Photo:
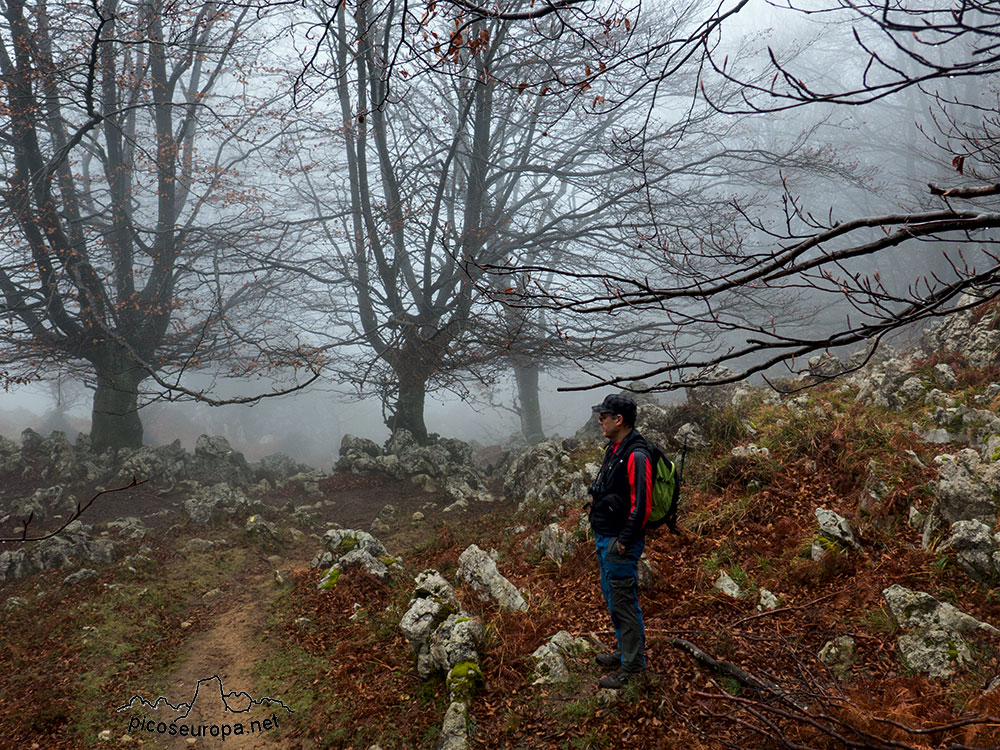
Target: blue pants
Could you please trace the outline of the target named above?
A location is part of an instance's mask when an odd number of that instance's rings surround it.
[[[596,548],[600,571],[600,584],[615,630],[618,648],[622,655],[622,666],[628,672],[637,672],[645,668],[644,645],[644,625],[637,594],[638,589],[637,566],[644,547],[644,537],[637,540],[625,555],[618,554],[616,547],[617,538],[595,532]]]

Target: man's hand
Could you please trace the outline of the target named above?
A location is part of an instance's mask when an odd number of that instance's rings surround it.
[[[619,543],[621,542],[616,540],[616,549],[619,555],[625,555],[627,550],[627,548],[623,547],[621,543]]]

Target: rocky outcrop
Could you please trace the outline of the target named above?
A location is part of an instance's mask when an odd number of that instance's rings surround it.
[[[33,544],[0,553],[0,581],[14,580],[25,577],[41,570],[72,566],[84,561],[99,563],[109,563],[115,561],[115,543],[107,539],[94,539],[91,535],[92,527],[75,521],[57,535]]]
[[[880,350],[883,358],[875,358],[867,367],[848,377],[847,382],[857,389],[856,402],[894,409],[902,408],[914,396],[915,390],[912,383],[905,394],[900,392],[905,382],[909,379],[913,363],[911,359],[896,355],[888,349]]]
[[[495,601],[502,609],[520,611],[527,610],[527,604],[521,592],[507,579],[499,573],[495,561],[485,552],[473,543],[459,557],[458,577],[468,583],[481,599]]]
[[[133,451],[120,451],[121,464],[115,479],[120,482],[129,482],[133,477],[140,481],[154,481],[159,484],[170,485],[188,477],[188,466],[190,462],[190,455],[182,447],[178,439],[168,445],[156,447],[144,446]]]
[[[855,652],[855,640],[849,636],[841,636],[826,643],[818,653],[818,659],[828,667],[837,677],[842,679],[847,677],[853,667]]]
[[[855,538],[853,531],[846,519],[834,512],[821,507],[814,510],[819,527],[820,536],[831,541],[839,543],[846,547],[856,548],[860,547]]]
[[[734,372],[724,365],[715,365],[686,377],[683,380],[690,382],[698,381],[705,384],[684,388],[688,402],[706,410],[723,409],[731,405],[739,384],[733,382],[723,382],[735,376]]]
[[[330,588],[336,584],[342,572],[357,567],[381,579],[386,579],[394,571],[402,570],[401,560],[388,554],[382,542],[367,532],[353,529],[329,529],[324,535],[321,549],[312,560],[312,566],[326,569],[324,574],[318,585],[319,588]]]
[[[346,434],[341,442],[340,457],[335,467],[337,471],[360,473],[383,473],[396,479],[410,479],[428,491],[439,491],[448,496],[453,502],[489,502],[493,499],[486,487],[485,478],[474,465],[472,447],[467,443],[455,439],[435,437],[427,444],[421,444],[406,430],[398,430],[387,440],[384,450],[370,440]]]
[[[197,439],[193,455],[186,473],[188,478],[202,483],[219,482],[245,488],[254,481],[254,475],[243,455],[233,449],[225,437],[202,435]]]
[[[574,441],[567,441],[560,438],[553,438],[541,442],[515,460],[508,471],[503,488],[504,496],[510,500],[521,501],[539,499],[539,495],[546,495],[545,488],[569,473],[568,468],[571,462],[570,452],[579,445]],[[554,495],[561,497],[561,490],[555,490]]]
[[[559,631],[534,651],[532,655],[535,662],[533,684],[556,684],[568,682],[571,676],[567,662],[567,658],[579,655],[593,650],[592,645],[586,640],[582,638],[576,638],[566,631]]]
[[[468,718],[471,702],[484,681],[478,652],[482,643],[483,631],[481,623],[461,610],[451,585],[436,570],[427,570],[417,576],[409,607],[400,622],[400,628],[415,652],[418,674],[423,680],[439,673],[446,673],[446,683],[451,701],[443,722],[438,748],[467,748]]]
[[[972,367],[983,368],[996,363],[1000,354],[1000,319],[998,315],[999,308],[994,303],[988,310],[973,308],[949,315],[942,320],[940,324],[930,327],[924,334],[925,346],[933,351],[948,351],[961,354]],[[973,303],[987,296],[987,291],[973,291],[962,296],[958,302],[958,307]]]
[[[997,501],[1000,496],[1000,463],[988,463],[983,461],[978,453],[971,449],[965,449],[954,455],[947,454],[936,457],[934,462],[938,464],[938,479],[932,486],[940,514],[949,523],[974,519],[993,526],[997,518]]]
[[[107,524],[108,531],[116,533],[121,537],[126,539],[137,540],[143,539],[150,531],[138,517],[128,516],[112,521]]]
[[[260,511],[263,507],[260,502],[249,498],[242,490],[226,483],[218,483],[208,487],[198,488],[194,494],[183,502],[184,513],[195,523],[203,526],[226,521],[230,519],[238,519]]]
[[[449,618],[459,613],[460,608],[452,586],[435,570],[427,570],[417,576],[409,606],[400,623],[400,627],[416,656],[418,674],[424,680],[438,670],[449,670],[452,666],[439,663],[431,651],[431,640],[438,627]]]
[[[211,484],[223,483],[246,489],[254,481],[266,480],[271,486],[280,486],[291,477],[311,470],[281,453],[266,457],[255,467],[250,467],[240,452],[233,450],[226,437],[202,435],[198,438],[193,454],[186,451],[178,440],[163,446],[146,446],[94,453],[88,435],[80,434],[72,446],[61,431],[55,431],[46,439],[30,428],[22,433],[20,445],[5,438],[0,438],[0,475],[12,473],[41,479],[66,487],[90,481],[118,487],[135,479],[170,488],[184,481]]]
[[[253,466],[254,479],[258,482],[267,480],[273,486],[280,487],[287,479],[298,474],[304,474],[314,471],[310,466],[296,461],[286,454],[280,452],[266,456]]]
[[[972,653],[962,635],[978,630],[1000,635],[1000,630],[961,611],[949,604],[941,602],[929,594],[909,589],[899,585],[892,585],[882,592],[893,617],[901,629],[908,631],[897,640],[897,647],[904,664],[911,669],[924,673],[933,678],[946,678],[951,676],[955,670],[969,664],[972,659]]]
[[[542,530],[537,541],[537,548],[540,553],[560,565],[572,552],[576,548],[576,543],[571,534],[560,527],[558,523],[551,523]]]
[[[386,504],[378,513],[372,523],[371,528],[373,533],[382,534],[389,532],[397,519],[397,512],[395,507],[391,504]]]
[[[708,447],[709,443],[700,426],[695,423],[684,423],[677,431],[674,437],[675,441],[682,445],[686,445],[692,448]]]
[[[30,498],[19,503],[14,507],[12,516],[19,520],[31,518],[33,523],[37,523],[67,512],[71,512],[75,509],[76,501],[65,496],[65,489],[61,484],[50,487],[37,489]]]
[[[991,527],[977,519],[956,521],[951,528],[951,534],[944,547],[954,549],[956,553],[956,560],[963,571],[976,581],[990,583],[1000,579],[1000,534],[993,534]]]

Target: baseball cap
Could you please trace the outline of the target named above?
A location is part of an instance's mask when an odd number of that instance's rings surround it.
[[[593,406],[592,411],[596,413],[604,413],[619,414],[626,417],[635,417],[637,410],[636,404],[632,397],[624,394],[610,394],[599,404]]]

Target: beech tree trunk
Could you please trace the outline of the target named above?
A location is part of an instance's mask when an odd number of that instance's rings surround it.
[[[424,408],[426,392],[426,379],[412,373],[400,373],[398,395],[393,415],[388,420],[387,425],[392,432],[401,429],[406,429],[422,444],[427,442],[428,435],[424,419]]]
[[[536,445],[545,438],[542,426],[538,387],[539,373],[538,368],[530,365],[522,366],[515,363],[514,370],[517,385],[520,410],[520,417],[522,433],[530,445]]]
[[[147,373],[135,363],[123,349],[109,346],[93,358],[98,382],[93,401],[91,432],[91,441],[95,451],[100,452],[106,449],[133,448],[141,447],[143,440],[143,429],[138,413],[138,387]]]

